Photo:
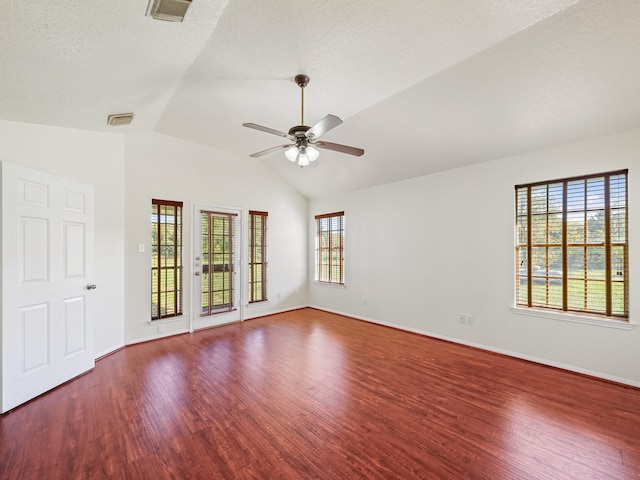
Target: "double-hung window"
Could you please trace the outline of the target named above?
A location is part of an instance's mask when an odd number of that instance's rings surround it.
[[[316,259],[315,280],[319,282],[344,285],[344,243],[345,225],[344,212],[336,212],[334,213],[319,215],[315,216],[316,224]]]
[[[516,186],[516,306],[554,309],[564,311],[592,314],[623,319],[628,319],[628,303],[627,170]]]
[[[249,303],[263,302],[267,300],[267,227],[268,212],[254,211],[249,211],[249,281],[248,285],[249,295]]]
[[[183,311],[182,286],[182,202],[153,199],[151,217],[152,230],[151,253],[152,258],[151,267],[152,286],[151,315],[152,320],[182,315]]]

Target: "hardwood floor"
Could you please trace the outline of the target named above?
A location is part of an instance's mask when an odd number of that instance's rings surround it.
[[[5,479],[339,479],[640,479],[640,391],[547,367],[311,309],[305,309],[128,347],[99,361],[92,372],[0,417],[0,478]]]

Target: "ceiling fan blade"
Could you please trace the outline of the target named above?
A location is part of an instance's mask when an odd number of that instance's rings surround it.
[[[243,123],[243,126],[254,129],[286,138],[293,140],[295,140],[295,137],[287,133],[266,127],[253,123]]]
[[[364,154],[364,150],[360,148],[354,147],[323,141],[319,141],[313,144],[315,147],[326,149],[357,156],[361,156]]]
[[[339,125],[344,122],[340,118],[334,115],[329,114],[324,117],[318,122],[309,129],[305,134],[309,138],[313,138],[317,139],[325,133]]]
[[[291,144],[287,144],[285,145],[281,145],[274,147],[261,151],[251,154],[250,156],[255,158],[260,157],[274,153],[290,147],[294,145]]]

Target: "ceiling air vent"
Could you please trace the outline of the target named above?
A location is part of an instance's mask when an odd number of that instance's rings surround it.
[[[150,0],[149,3],[147,15],[151,15],[154,19],[175,22],[182,22],[187,11],[192,1],[193,0]]]
[[[110,126],[118,126],[129,125],[132,121],[135,115],[132,113],[125,113],[121,114],[113,114],[108,116],[107,124]]]

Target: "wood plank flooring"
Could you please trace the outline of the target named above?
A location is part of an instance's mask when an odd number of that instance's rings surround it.
[[[640,479],[640,390],[311,309],[305,309],[133,346],[100,360],[93,371],[0,417],[0,478],[5,479],[409,479]]]

